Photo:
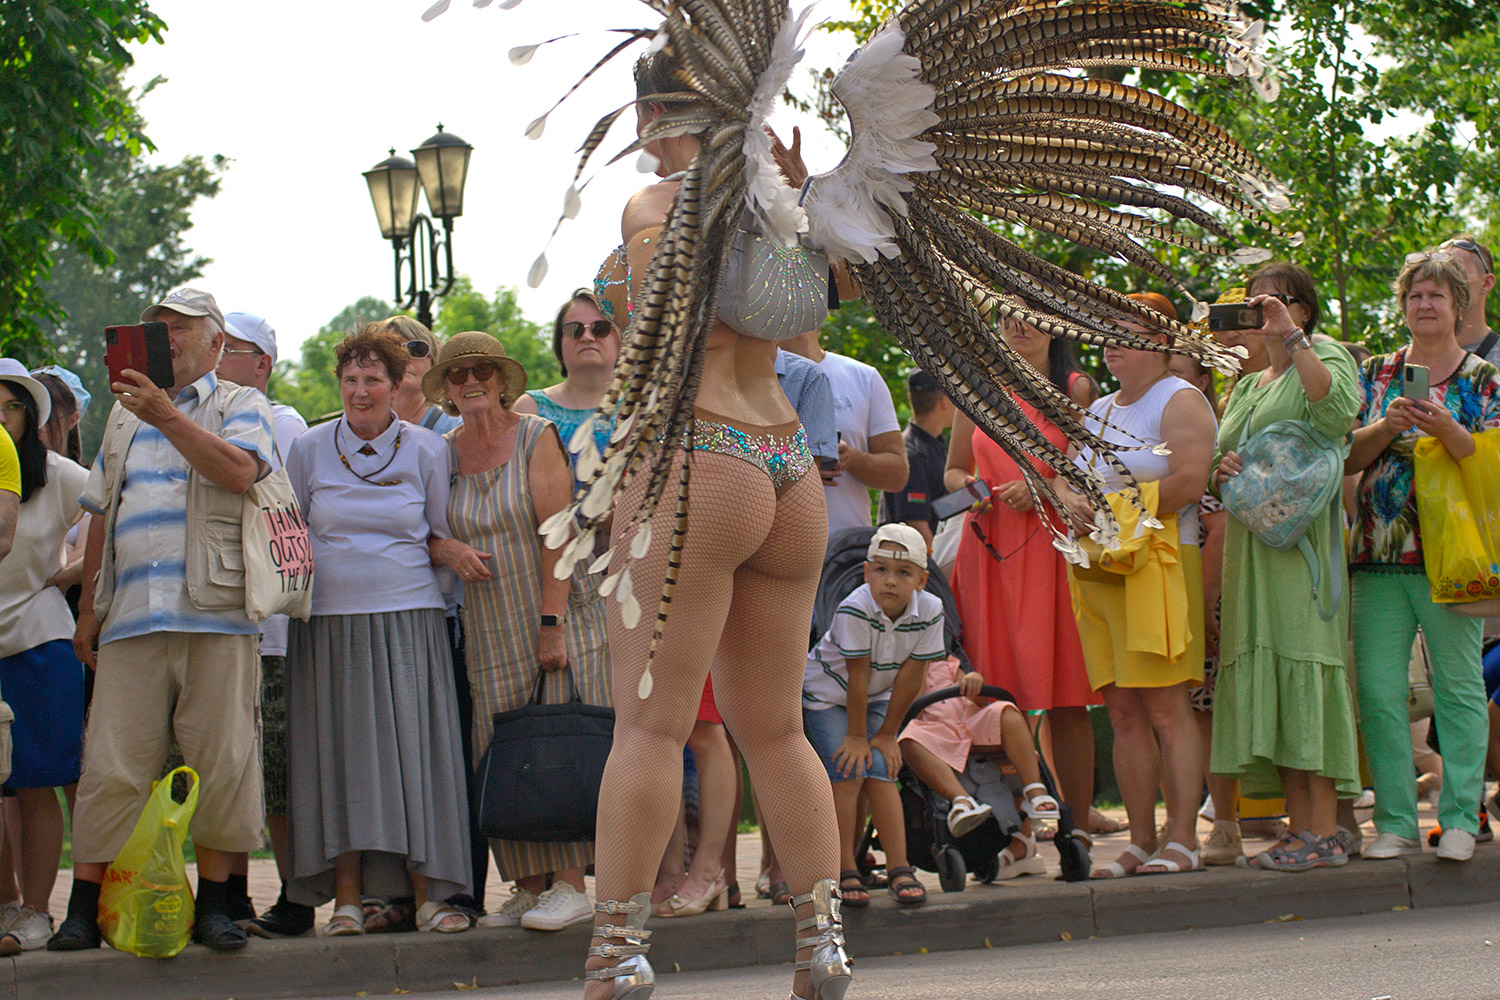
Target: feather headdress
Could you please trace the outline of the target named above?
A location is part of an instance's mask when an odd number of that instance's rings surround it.
[[[1035,456],[1105,511],[1096,473],[1077,467],[1031,423],[1010,393],[1034,407],[1076,443],[1125,468],[1083,420],[1084,411],[1009,348],[993,327],[994,318],[1023,321],[1075,342],[1163,350],[1152,334],[1170,333],[1173,348],[1220,370],[1234,370],[1239,359],[1198,331],[1043,259],[987,225],[985,219],[1025,227],[1128,260],[1185,295],[1188,289],[1146,248],[1153,241],[1252,263],[1270,254],[1236,246],[1215,205],[1274,233],[1262,213],[1287,207],[1287,196],[1244,147],[1215,124],[1142,88],[1085,75],[1090,68],[1117,67],[1248,78],[1264,99],[1276,91],[1256,50],[1262,27],[1242,20],[1233,4],[1131,0],[911,0],[845,64],[831,90],[849,114],[853,141],[838,168],[808,180],[800,199],[778,182],[761,126],[798,55],[806,14],[794,17],[784,0],[642,0],[664,18],[659,28],[632,30],[674,59],[673,90],[645,97],[667,106],[616,159],[666,136],[699,135],[702,148],[685,174],[648,270],[602,411],[617,421],[608,447],[579,461],[587,475],[573,506],[543,524],[547,545],[564,546],[559,575],[588,555],[616,497],[637,474],[649,477],[643,503],[623,534],[630,550],[595,560],[594,569],[613,567],[602,588],[621,599],[627,625],[639,617],[629,566],[649,548],[649,518],[667,493],[674,451],[692,441],[694,400],[727,254],[745,211],[753,212],[765,232],[845,258],[879,321],[1020,466],[1036,501],[1056,495],[1023,457]],[[674,554],[685,531],[691,462],[678,472]],[[602,142],[618,110],[601,120],[584,143],[577,177]],[[673,557],[654,626],[658,641],[678,571]],[[570,444],[589,452],[593,428],[586,422]],[[1097,534],[1107,542],[1114,527],[1105,517]],[[1181,229],[1186,221],[1211,239]],[[1067,535],[1051,526],[1065,552]]]

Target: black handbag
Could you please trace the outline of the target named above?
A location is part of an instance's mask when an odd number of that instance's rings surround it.
[[[487,837],[518,841],[546,842],[593,840],[599,789],[612,742],[615,714],[612,708],[583,703],[569,666],[563,672],[567,679],[570,698],[557,704],[542,703],[547,671],[539,670],[532,699],[520,708],[493,714],[493,736],[477,767],[475,777],[479,830]]]

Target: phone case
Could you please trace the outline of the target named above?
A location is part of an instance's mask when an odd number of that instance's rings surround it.
[[[165,390],[173,386],[175,378],[172,368],[171,348],[166,324],[158,322],[150,322],[138,325],[114,326],[105,328],[106,350],[106,362],[111,383],[122,381],[124,369],[131,369],[145,374],[149,380]]]

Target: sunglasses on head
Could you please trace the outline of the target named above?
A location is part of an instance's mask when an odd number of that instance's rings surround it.
[[[615,327],[609,320],[601,319],[587,323],[573,321],[562,324],[561,331],[567,337],[574,340],[581,339],[586,329],[596,340],[600,340],[609,335]]]
[[[1441,264],[1452,260],[1452,255],[1442,248],[1436,250],[1411,253],[1405,256],[1405,263],[1410,266],[1415,266],[1430,261],[1434,263]]]
[[[1467,251],[1473,253],[1484,267],[1487,274],[1494,274],[1493,268],[1489,262],[1487,256],[1475,241],[1465,238],[1447,240],[1439,249],[1444,249],[1451,247]]]
[[[497,365],[487,361],[483,361],[469,366],[457,365],[448,368],[445,374],[446,380],[451,384],[456,386],[464,384],[471,373],[478,382],[488,382],[497,370]]]
[[[410,340],[406,344],[409,356],[414,359],[418,359],[427,358],[431,352],[431,346],[426,341],[420,340]]]

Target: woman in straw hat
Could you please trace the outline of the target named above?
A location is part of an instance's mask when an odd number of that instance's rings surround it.
[[[446,435],[453,473],[447,516],[456,541],[469,547],[454,565],[465,584],[464,626],[469,680],[474,700],[473,745],[477,750],[490,744],[493,713],[521,707],[530,697],[539,668],[553,673],[569,667],[585,702],[609,704],[604,615],[600,598],[582,563],[561,581],[553,576],[558,551],[543,547],[537,525],[567,504],[573,488],[573,469],[554,424],[538,416],[516,412],[513,405],[526,389],[527,373],[490,334],[474,331],[455,335],[445,343],[422,385],[427,397],[463,423]],[[555,930],[593,917],[584,889],[584,870],[593,860],[592,842],[533,843],[493,839],[490,844],[502,878],[516,882],[509,902],[481,919],[483,926],[522,926],[536,930]]]

